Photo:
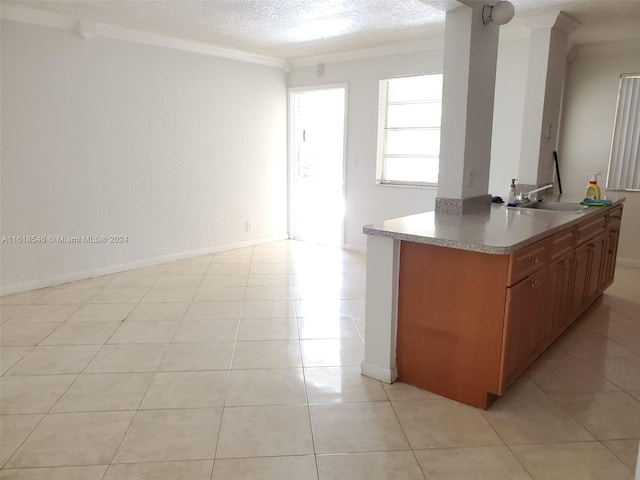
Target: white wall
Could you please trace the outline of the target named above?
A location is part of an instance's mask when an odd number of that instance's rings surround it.
[[[375,183],[376,161],[378,98],[379,80],[388,77],[415,74],[442,72],[442,50],[425,51],[325,64],[325,72],[323,78],[316,78],[316,65],[293,68],[288,75],[288,87],[313,86],[336,83],[348,83],[347,149],[346,160],[346,213],[345,242],[347,246],[366,247],[366,237],[362,232],[362,225],[434,209],[436,188],[423,188],[380,186]]]
[[[286,83],[283,69],[97,37],[86,41],[71,32],[12,22],[2,21],[2,94],[1,235],[127,235],[129,243],[117,245],[1,244],[2,293],[45,285],[94,273],[154,262],[207,249],[286,235]],[[252,231],[245,232],[245,220],[252,221]]]
[[[564,192],[567,197],[582,198],[591,172],[603,171],[602,187],[604,187],[609,158],[620,74],[640,72],[640,45],[633,42],[578,47],[575,60],[568,66],[565,89],[560,142],[559,146],[560,168]],[[608,192],[609,195],[625,196],[627,200],[623,216],[618,258],[640,265],[640,192]]]
[[[375,184],[378,87],[379,80],[386,77],[414,74],[442,72],[443,49],[434,49],[418,52],[325,64],[325,75],[317,79],[315,65],[293,68],[288,75],[288,87],[310,86],[337,83],[349,83],[347,134],[346,182],[346,216],[345,243],[349,246],[365,247],[367,238],[361,233],[363,225],[434,209],[436,188],[416,188],[381,186]],[[521,144],[522,121],[530,39],[526,38],[501,40],[499,44],[496,87],[500,93],[495,98],[489,193],[506,195],[512,177],[518,178],[518,166]]]

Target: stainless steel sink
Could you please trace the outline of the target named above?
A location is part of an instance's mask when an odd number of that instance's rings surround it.
[[[540,202],[534,202],[520,206],[520,208],[523,208],[548,211],[570,213],[579,213],[583,211],[587,207],[577,203],[551,202],[542,201]]]

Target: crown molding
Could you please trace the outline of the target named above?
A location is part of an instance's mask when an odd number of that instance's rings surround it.
[[[284,59],[259,55],[248,52],[220,47],[206,43],[135,30],[112,25],[107,25],[98,23],[96,30],[98,36],[155,46],[179,50],[194,53],[236,60],[275,67],[284,68],[286,63]]]
[[[554,11],[532,16],[523,17],[522,20],[531,30],[547,29],[556,29],[568,35],[577,29],[581,24],[579,22],[560,11]]]
[[[72,31],[76,30],[77,19],[67,15],[61,14],[55,14],[21,6],[2,4],[0,7],[0,17],[3,19],[17,22],[49,27],[63,30]]]
[[[290,68],[294,68],[315,65],[319,63],[331,63],[348,61],[376,57],[430,50],[441,49],[444,47],[444,36],[440,37],[435,37],[429,40],[417,42],[367,49],[348,51],[339,53],[299,58],[289,59],[287,63]]]
[[[239,50],[225,48],[205,43],[111,25],[94,22],[88,19],[79,19],[66,15],[47,12],[15,5],[2,5],[0,12],[0,17],[5,20],[42,26],[74,32],[88,40],[92,35],[85,35],[88,25],[92,24],[95,29],[95,35],[103,37],[200,54],[281,68],[285,67],[287,61],[283,59],[255,54]]]
[[[574,19],[562,12],[561,11],[554,26],[558,30],[569,35],[575,31],[581,24],[580,22]]]

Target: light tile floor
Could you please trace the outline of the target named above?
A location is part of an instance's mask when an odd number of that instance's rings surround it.
[[[615,284],[487,413],[400,383],[388,386],[360,375],[359,366],[363,353],[365,278],[365,256],[297,242],[279,242],[240,250],[210,255],[1,298],[0,461],[0,479],[51,479],[106,480],[151,478],[167,480],[318,479],[515,479],[632,479],[640,435],[640,270],[618,267]]]

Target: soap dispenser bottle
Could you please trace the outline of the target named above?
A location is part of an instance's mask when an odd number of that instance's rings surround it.
[[[509,189],[509,193],[507,205],[512,207],[517,205],[516,204],[516,183],[517,179],[512,179],[511,185],[510,185]]]
[[[597,178],[601,173],[593,173],[591,179],[587,186],[585,194],[585,198],[592,199],[596,200],[601,198],[601,190],[597,182]]]

